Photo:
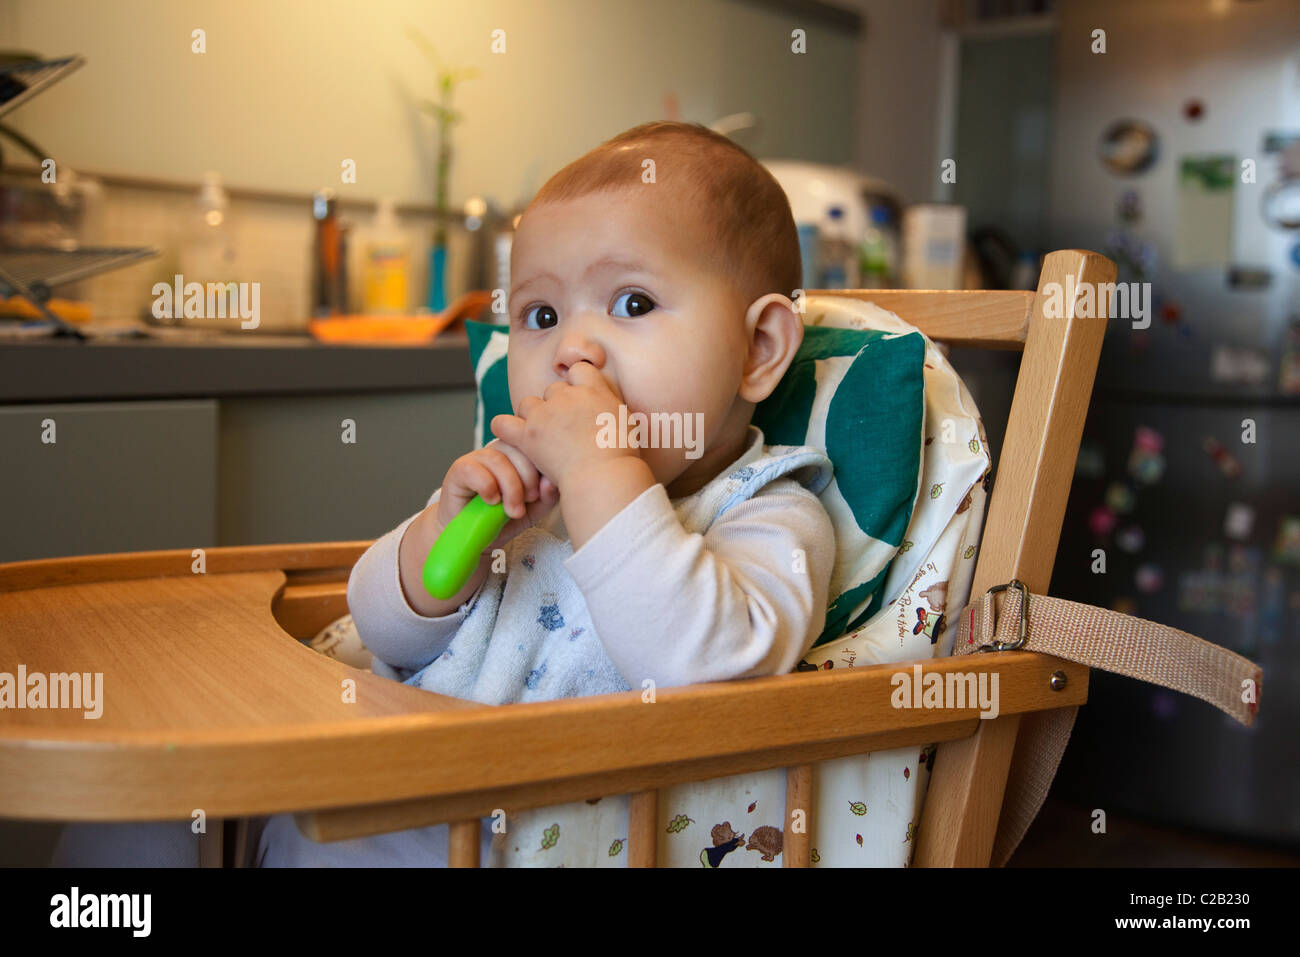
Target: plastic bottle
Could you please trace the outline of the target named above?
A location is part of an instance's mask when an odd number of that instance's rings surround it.
[[[184,284],[199,283],[206,292],[208,283],[228,284],[239,280],[239,262],[229,210],[229,200],[219,173],[210,171],[205,174],[195,208],[186,227],[179,257],[179,266]],[[218,316],[198,315],[184,316],[184,303],[173,303],[173,321],[184,319],[190,324],[239,328],[238,316]]]
[[[895,285],[896,267],[896,244],[892,236],[891,219],[888,208],[877,206],[872,208],[871,217],[872,221],[859,248],[859,257],[862,274],[862,288],[891,288]]]
[[[391,198],[380,199],[376,215],[367,234],[363,272],[364,278],[363,311],[368,314],[407,314],[409,307],[408,296],[411,268],[411,245],[399,229],[395,208],[395,201]]]
[[[855,288],[858,281],[857,263],[852,244],[849,240],[843,208],[837,205],[828,206],[820,231],[818,258],[820,266],[820,288],[831,289]]]

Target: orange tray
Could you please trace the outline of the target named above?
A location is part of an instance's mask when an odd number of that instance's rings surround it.
[[[435,315],[391,316],[352,315],[311,320],[308,324],[308,332],[319,341],[334,343],[425,343],[430,341],[446,328],[459,320],[475,318],[491,301],[492,295],[488,290],[465,293],[443,312]]]

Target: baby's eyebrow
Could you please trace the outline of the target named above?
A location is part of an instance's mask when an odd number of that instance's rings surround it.
[[[584,277],[601,268],[618,268],[623,271],[650,274],[654,274],[654,271],[638,263],[620,260],[611,257],[607,257],[589,265]]]
[[[649,275],[656,275],[655,271],[638,263],[621,260],[611,257],[606,257],[589,265],[584,274],[584,279],[598,269],[618,268],[626,272],[634,272]],[[544,271],[535,274],[522,282],[511,291],[514,295],[534,282],[544,279],[548,279],[559,285],[561,280],[553,272]]]

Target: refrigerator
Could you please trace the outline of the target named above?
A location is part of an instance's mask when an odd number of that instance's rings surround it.
[[[1046,247],[1091,248],[1115,260],[1130,297],[1124,317],[1110,319],[1054,569],[1050,594],[1158,621],[1231,649],[1259,663],[1264,673],[1255,725],[1247,729],[1202,701],[1094,670],[1089,704],[1081,709],[1052,794],[1077,803],[1216,834],[1300,848],[1300,216],[1300,5],[1292,0],[1149,0],[1143,3],[1065,0],[1057,7],[1057,47]]]

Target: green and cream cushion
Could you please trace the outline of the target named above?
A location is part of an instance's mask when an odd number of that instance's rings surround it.
[[[827,615],[814,648],[832,642],[870,620],[885,604],[883,587],[911,519],[921,479],[926,340],[916,329],[888,330],[810,321],[796,356],[774,393],[756,407],[753,420],[770,446],[811,446],[825,451],[834,466],[833,478],[820,495],[836,533],[837,556],[830,583]],[[511,412],[506,369],[507,331],[505,326],[467,322],[471,355],[480,392],[475,425],[475,447],[491,441],[490,422],[495,415]]]

